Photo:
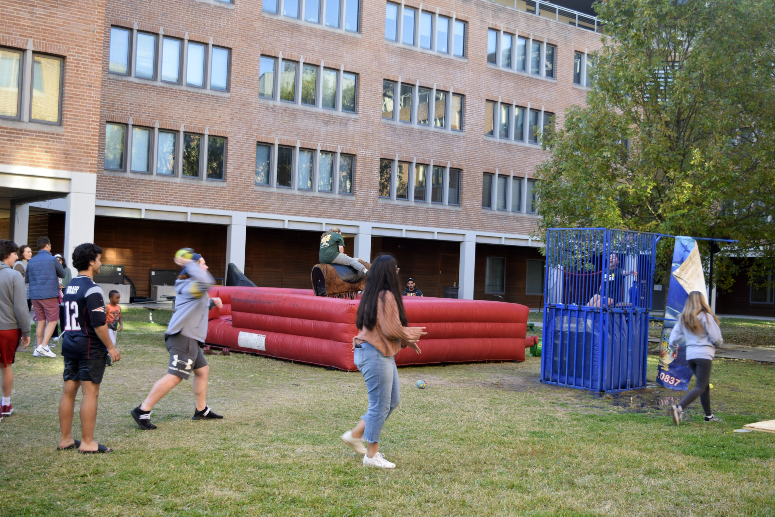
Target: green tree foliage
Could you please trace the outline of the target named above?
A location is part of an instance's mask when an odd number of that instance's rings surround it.
[[[754,257],[746,263],[752,279],[775,265],[775,9],[772,0],[609,0],[595,4],[607,30],[603,48],[597,53],[594,81],[585,106],[567,109],[563,129],[545,132],[543,144],[553,155],[537,172],[541,234],[551,227],[608,227],[682,235],[738,239],[738,245],[726,246],[718,264],[720,286],[728,286],[741,263],[728,257]]]

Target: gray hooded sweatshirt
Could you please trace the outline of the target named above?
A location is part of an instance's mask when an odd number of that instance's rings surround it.
[[[15,270],[4,262],[0,262],[0,330],[10,330],[21,329],[23,337],[30,337],[30,332],[29,312],[27,305],[27,298],[24,278]]]
[[[182,272],[189,275],[189,279],[176,279],[175,288],[176,295],[175,302],[175,309],[165,334],[170,335],[178,333],[201,342],[205,341],[208,329],[208,313],[211,307],[207,291],[215,282],[211,274],[200,267],[197,263],[190,262]]]

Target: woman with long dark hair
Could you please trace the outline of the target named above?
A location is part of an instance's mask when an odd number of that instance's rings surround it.
[[[354,429],[343,434],[341,438],[358,453],[364,455],[363,466],[382,468],[395,468],[395,464],[386,460],[378,450],[381,430],[386,420],[400,402],[398,375],[394,357],[403,347],[410,346],[418,354],[422,353],[417,343],[424,334],[425,327],[409,327],[402,302],[398,279],[396,261],[392,256],[383,255],[377,257],[372,263],[359,306],[356,323],[359,333],[354,339],[354,362],[363,375],[367,388],[369,403],[368,409]],[[367,447],[362,444],[365,439]]]

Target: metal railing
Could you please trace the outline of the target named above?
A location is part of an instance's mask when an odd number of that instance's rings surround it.
[[[485,0],[501,5],[563,23],[590,31],[602,33],[603,26],[596,17],[548,2],[539,0]]]

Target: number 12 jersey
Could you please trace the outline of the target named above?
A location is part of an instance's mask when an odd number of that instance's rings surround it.
[[[73,359],[92,359],[101,357],[107,353],[107,349],[96,333],[95,328],[106,325],[107,320],[102,289],[87,276],[79,275],[71,280],[65,290],[63,298],[65,330],[62,347],[62,356]]]

